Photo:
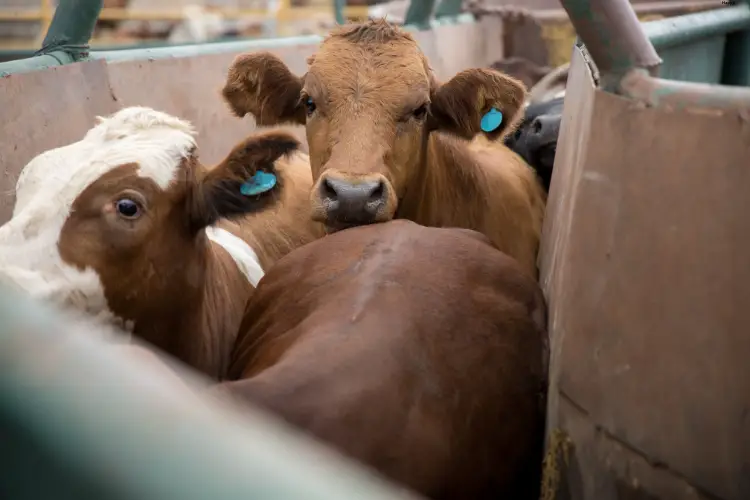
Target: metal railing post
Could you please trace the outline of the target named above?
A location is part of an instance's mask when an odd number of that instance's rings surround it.
[[[452,17],[457,16],[461,13],[463,1],[461,0],[440,0],[440,1],[435,12],[435,18],[438,19],[446,17]]]
[[[94,30],[99,14],[103,6],[103,0],[60,0],[40,50],[35,53],[31,58],[0,64],[0,76],[15,73],[37,70],[76,62],[86,59],[89,53],[89,47],[88,43]]]
[[[334,3],[334,11],[335,19],[337,24],[341,25],[346,23],[346,19],[344,13],[346,5],[346,0],[334,0],[333,5]]]
[[[436,2],[436,0],[412,0],[409,5],[408,9],[405,16],[404,25],[412,25],[422,29],[427,28],[433,13]]]
[[[103,0],[60,0],[51,23],[40,50],[36,55],[50,55],[60,59],[61,64],[79,61],[88,57],[89,47],[88,43],[92,35],[100,12],[103,6]]]
[[[568,15],[572,24],[600,71],[602,78],[602,86],[613,91],[617,91],[621,79],[630,69],[643,68],[655,76],[661,61],[653,46],[646,35],[632,7],[627,0],[562,0],[562,4]]]

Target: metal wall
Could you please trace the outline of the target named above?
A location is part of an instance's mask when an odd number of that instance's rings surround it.
[[[750,239],[744,214],[750,209],[750,89],[691,84],[655,79],[635,70],[623,79],[618,89],[626,98],[595,88],[590,68],[580,50],[575,48],[568,84],[562,127],[546,215],[541,256],[541,282],[548,300],[551,343],[550,391],[548,413],[548,453],[545,471],[545,500],[707,500],[711,499],[744,500],[750,497],[750,334],[750,262]]]

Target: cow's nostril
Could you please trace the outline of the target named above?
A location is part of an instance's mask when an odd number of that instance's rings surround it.
[[[534,133],[540,133],[542,130],[543,124],[542,126],[542,121],[537,118],[533,121],[532,125],[532,129]]]
[[[330,179],[324,178],[321,184],[321,194],[324,196],[322,197],[334,200],[338,198],[338,193],[333,184],[333,183],[328,180]]]
[[[369,201],[378,201],[382,200],[384,196],[385,188],[384,184],[381,180],[375,187],[371,192],[369,197]]]

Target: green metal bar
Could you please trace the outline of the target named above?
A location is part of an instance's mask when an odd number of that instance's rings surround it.
[[[643,30],[655,48],[662,50],[670,47],[689,44],[697,39],[721,35],[747,29],[750,29],[750,8],[746,4],[733,7],[707,11],[643,23]]]
[[[12,61],[0,64],[0,77],[9,74],[44,69],[54,66],[67,64],[85,59],[89,53],[89,48],[88,44],[103,4],[103,0],[60,0],[51,23],[40,50],[32,58],[16,61]]]
[[[334,12],[336,23],[342,25],[346,23],[346,19],[344,15],[344,12],[346,4],[346,0],[334,0]]]
[[[404,24],[409,25],[413,25],[420,29],[426,29],[429,25],[436,4],[436,0],[411,0],[405,16]]]
[[[562,4],[568,15],[572,24],[600,71],[602,87],[616,91],[620,80],[632,68],[645,68],[655,74],[661,61],[654,48],[644,32],[634,10],[627,0],[562,0]]]
[[[88,43],[94,30],[100,12],[103,6],[103,0],[60,0],[51,23],[40,50],[39,54],[49,54],[57,52],[64,52],[74,61],[85,59],[88,55],[89,47]]]
[[[15,500],[207,500],[386,500],[418,498],[386,483],[268,415],[249,407],[242,409],[202,397],[190,390],[178,386],[152,365],[140,363],[105,343],[100,330],[72,322],[46,307],[13,294],[0,288],[0,427],[3,432],[0,490]],[[183,373],[188,386],[198,391],[206,387],[192,373]]]
[[[457,16],[461,14],[462,8],[462,0],[441,0],[439,3],[435,12],[435,17],[438,19],[449,17]]]
[[[722,72],[721,83],[728,85],[735,85],[750,86],[750,29],[728,35],[726,41]]]

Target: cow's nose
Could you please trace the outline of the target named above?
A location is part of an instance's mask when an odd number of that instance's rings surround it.
[[[550,114],[537,116],[530,124],[530,131],[538,142],[543,143],[549,142],[557,139],[559,132],[561,120],[561,115],[556,115]]]
[[[379,213],[386,204],[387,196],[384,180],[353,181],[327,176],[320,183],[320,194],[327,213],[327,218],[332,221],[354,224],[365,224],[373,222]]]

